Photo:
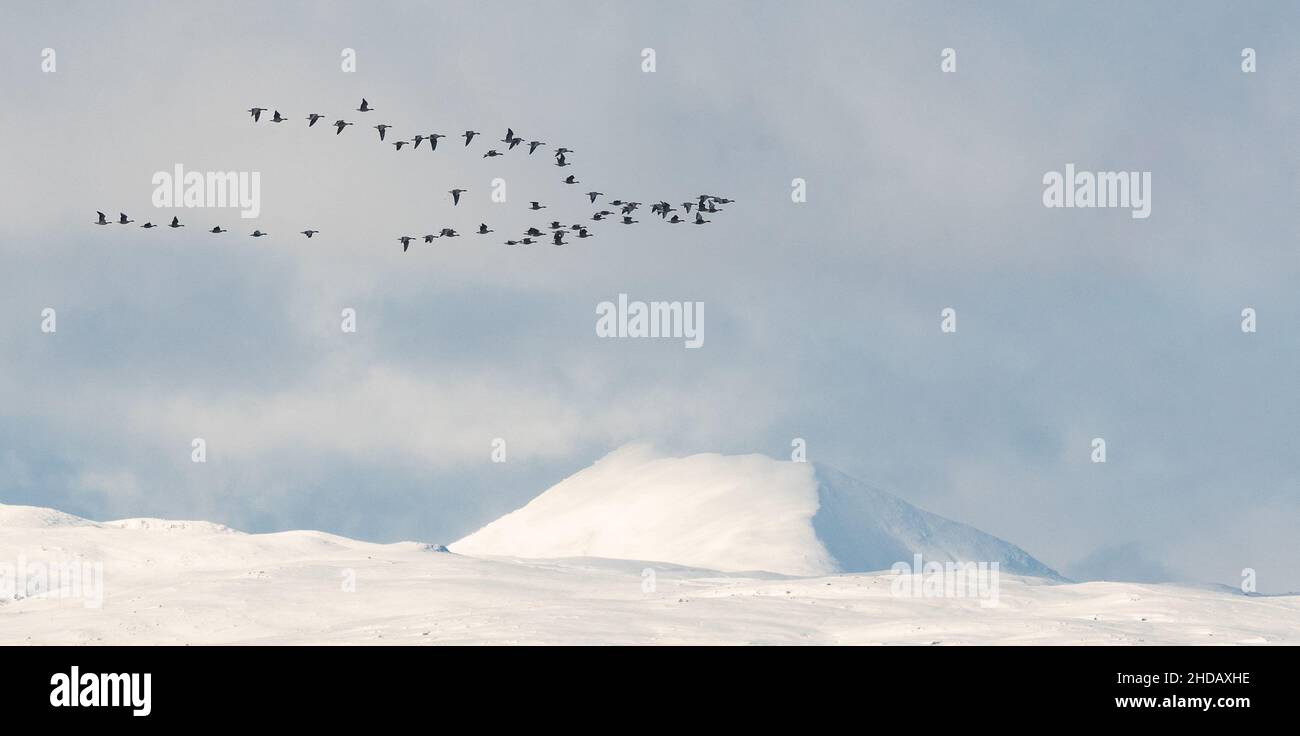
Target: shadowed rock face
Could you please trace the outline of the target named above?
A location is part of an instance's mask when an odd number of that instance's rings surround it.
[[[915,554],[921,554],[925,562],[965,561],[998,563],[1003,572],[1062,580],[1061,576],[1017,546],[972,527],[920,509],[887,492],[872,487],[825,465],[814,465],[818,484],[819,508],[812,521],[818,538],[844,571],[867,571],[887,569],[897,561],[911,563]]]
[[[663,457],[642,445],[623,447],[557,484],[524,506],[451,545],[452,551],[465,554],[538,558],[599,557],[667,562],[726,571],[760,570],[797,576],[886,570],[899,561],[911,564],[916,553],[926,561],[998,562],[1003,572],[1057,579],[1061,577],[1018,547],[966,525],[931,514],[825,466],[779,461],[759,455],[731,456],[703,454],[680,458]]]

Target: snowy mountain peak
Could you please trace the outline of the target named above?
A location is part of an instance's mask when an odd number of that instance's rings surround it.
[[[731,456],[700,454],[680,458],[666,457],[639,443],[621,448],[557,484],[524,506],[449,546],[454,553],[530,558],[598,557],[666,562],[725,571],[764,571],[801,576],[884,570],[899,562],[911,563],[918,552],[925,561],[998,562],[1004,572],[1053,578],[1059,575],[1014,545],[970,527],[927,512],[825,466],[774,460],[762,455]]]

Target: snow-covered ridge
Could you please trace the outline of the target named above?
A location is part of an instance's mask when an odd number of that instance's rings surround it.
[[[970,528],[935,516],[821,467],[779,462],[758,456],[662,458],[642,448],[624,448],[488,527],[519,532],[516,548],[550,557],[649,552],[644,559],[503,559],[441,553],[439,546],[417,542],[374,544],[313,530],[244,535],[217,524],[150,519],[94,522],[49,509],[0,505],[0,644],[211,644],[236,643],[542,644],[870,644],[1300,644],[1300,596],[1247,596],[1229,589],[1166,584],[1058,583],[1041,576],[1001,575],[993,607],[966,597],[900,595],[890,573],[839,573],[794,577],[766,572],[726,572],[662,561],[667,557],[699,557],[756,570],[794,566],[809,570],[873,567],[913,549],[936,561],[941,554],[978,557],[1036,570],[1037,563],[1020,549]],[[66,588],[40,577],[60,570],[83,571],[82,585]],[[455,545],[463,551],[469,540],[502,541],[485,530]]]
[[[449,546],[461,554],[530,558],[594,557],[659,561],[725,571],[765,571],[798,576],[886,570],[899,561],[911,565],[916,553],[926,561],[998,562],[1004,572],[1057,579],[1061,576],[1016,546],[973,528],[916,508],[896,496],[868,486],[826,466],[773,460],[761,455],[727,456],[704,453],[681,458],[664,457],[645,445],[625,446],[547,490],[528,504]]]

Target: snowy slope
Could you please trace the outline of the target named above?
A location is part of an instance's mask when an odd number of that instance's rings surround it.
[[[84,599],[0,595],[0,644],[309,643],[438,644],[448,643],[803,644],[861,643],[902,644],[1300,644],[1300,596],[1254,597],[1212,588],[1124,583],[1055,584],[1039,578],[1002,575],[998,605],[989,608],[970,598],[897,596],[889,574],[850,574],[795,578],[759,573],[735,574],[638,561],[586,559],[552,560],[482,559],[434,551],[429,545],[407,542],[382,546],[311,531],[258,534],[231,533],[216,525],[79,523],[33,524],[33,519],[73,520],[57,512],[0,506],[0,569],[22,562],[99,564],[103,570],[102,606],[90,609]]]
[[[871,488],[828,467],[774,460],[760,455],[730,456],[702,454],[681,458],[662,457],[644,445],[625,446],[546,491],[524,506],[449,546],[456,553],[528,558],[594,557],[661,561],[727,571],[765,571],[800,576],[887,570],[896,562],[912,563],[917,552],[927,561],[999,562],[1003,572],[1057,578],[1056,573],[1016,546],[968,526],[925,512],[890,494]]]

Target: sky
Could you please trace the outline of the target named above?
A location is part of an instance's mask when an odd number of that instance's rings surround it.
[[[30,3],[7,9],[0,27],[0,167],[0,502],[49,506],[92,518],[207,518],[253,532],[311,527],[374,541],[455,541],[627,442],[650,442],[667,452],[790,454],[793,438],[805,439],[809,458],[1015,543],[1072,576],[1238,583],[1250,567],[1262,592],[1300,591],[1300,490],[1296,188],[1300,9],[1289,3],[806,2],[277,3]],[[704,227],[664,225],[642,208],[637,226],[595,225],[594,238],[565,247],[510,248],[501,241],[527,226],[589,217],[588,184],[612,198],[680,202],[705,192],[736,199]],[[154,209],[152,176],[180,164],[188,171],[260,171],[261,216],[251,221],[228,209]],[[1071,163],[1083,171],[1151,171],[1151,217],[1136,220],[1124,209],[1046,209],[1042,177]],[[596,304],[628,298],[705,303],[705,343],[596,337]],[[549,147],[487,160],[453,136],[473,128],[494,144],[508,127]],[[498,233],[400,250],[396,237],[483,223]],[[449,133],[437,150],[393,151],[368,126],[383,122],[397,135]],[[184,230],[94,226],[95,210],[161,223],[180,215]],[[252,122],[251,106],[281,110],[289,123]],[[571,147],[569,169],[550,166],[549,149]],[[940,331],[940,311],[956,309],[957,332]],[[507,181],[507,202],[490,201],[493,178]],[[357,332],[340,330],[342,309],[356,309]],[[56,309],[57,332],[41,331],[43,309]],[[192,462],[193,438],[206,440],[206,463]],[[1092,462],[1093,438],[1106,440],[1106,463]],[[1257,71],[1242,72],[1242,49],[1255,49]],[[1240,329],[1246,307],[1257,311],[1257,332]],[[956,51],[956,72],[941,71],[943,49]],[[337,117],[358,122],[339,136],[327,125]],[[806,181],[807,201],[792,201],[793,179]],[[552,207],[537,218],[524,211],[532,198]],[[491,462],[495,438],[505,440],[506,462]],[[356,71],[342,70],[343,49],[355,51]],[[655,50],[655,71],[642,71],[645,48]],[[454,209],[446,190],[469,190]],[[353,111],[364,95],[376,111]]]

